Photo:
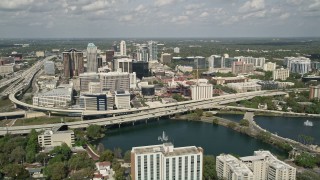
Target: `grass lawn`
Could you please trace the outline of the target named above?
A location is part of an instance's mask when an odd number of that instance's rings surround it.
[[[35,118],[21,119],[16,120],[15,124],[13,126],[33,125],[51,124],[56,123],[60,123],[62,117],[39,117]],[[70,122],[81,121],[81,119],[79,118],[75,118],[63,117],[63,122]]]

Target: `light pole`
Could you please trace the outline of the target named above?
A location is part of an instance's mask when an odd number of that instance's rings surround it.
[[[8,125],[10,124],[6,124],[6,129],[8,135]]]

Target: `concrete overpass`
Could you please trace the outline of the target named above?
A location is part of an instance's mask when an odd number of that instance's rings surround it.
[[[225,104],[238,101],[251,99],[257,96],[272,96],[283,95],[287,94],[283,92],[267,91],[255,91],[257,92],[240,93],[221,96],[215,97],[208,99],[203,100],[189,101],[167,104],[161,106],[150,108],[146,107],[137,109],[138,108],[127,109],[123,110],[107,111],[99,112],[101,111],[84,111],[80,113],[87,115],[90,114],[99,115],[108,114],[112,114],[112,117],[82,121],[64,123],[71,128],[84,128],[92,124],[101,125],[99,126],[117,125],[121,126],[121,124],[126,123],[131,123],[133,124],[137,121],[152,119],[166,116],[170,116],[179,113],[189,112],[198,108],[201,109],[211,109],[219,106]],[[22,134],[29,133],[31,129],[35,129],[39,131],[46,129],[50,129],[57,124],[49,124],[45,125],[21,126],[4,127],[0,127],[0,135],[3,135],[7,133],[16,134]],[[75,112],[72,110],[66,110],[68,111]]]

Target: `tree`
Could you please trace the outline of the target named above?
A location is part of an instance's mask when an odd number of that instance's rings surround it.
[[[215,118],[214,118],[212,122],[213,124],[218,125],[219,123],[219,119]]]
[[[320,175],[314,172],[306,170],[305,170],[301,173],[298,172],[297,175],[296,179],[299,180],[320,180]]]
[[[99,161],[108,161],[112,162],[114,158],[114,155],[112,151],[108,149],[104,151],[100,156]]]
[[[234,129],[237,125],[235,122],[229,122],[227,126],[230,128]]]
[[[57,180],[64,179],[67,175],[67,169],[64,164],[63,162],[57,162],[55,163],[49,163],[49,164],[45,170],[45,174],[51,179],[53,180]]]
[[[15,162],[18,163],[22,163],[25,157],[26,153],[22,147],[20,146],[16,147],[11,153],[10,156],[10,160]]]
[[[71,180],[87,179],[92,179],[94,173],[94,169],[92,168],[86,168],[82,169],[73,173],[70,177]]]
[[[214,180],[218,179],[216,173],[216,168],[215,163],[216,165],[215,158],[215,157],[210,155],[206,155],[205,157],[204,155],[203,162],[204,160],[203,167],[203,179],[210,180]]]
[[[68,160],[70,157],[72,153],[71,149],[70,148],[67,144],[64,143],[60,146],[55,147],[51,152],[50,150],[50,154],[57,156],[55,155],[61,155],[63,161],[64,160]]]
[[[89,168],[93,169],[94,165],[94,164],[93,160],[89,158],[88,154],[84,152],[82,152],[72,156],[68,162],[69,169],[72,170],[79,170],[85,168]]]
[[[99,143],[97,147],[97,151],[99,154],[103,153],[103,152],[105,149],[103,144],[101,143]]]
[[[9,177],[13,179],[27,179],[29,178],[29,174],[27,170],[22,166],[24,165],[14,164],[9,164],[5,166],[2,171],[5,175],[5,176]]]
[[[196,108],[194,112],[200,117],[203,115],[203,110],[202,109]]]
[[[301,166],[307,168],[314,168],[317,164],[319,160],[312,155],[306,152],[303,152],[295,158],[295,161],[294,161],[296,165]]]
[[[247,119],[244,119],[240,120],[239,124],[241,125],[239,126],[249,126],[249,121]]]
[[[101,127],[102,126],[91,124],[93,125],[90,125],[87,129],[87,136],[91,139],[96,139],[101,137],[101,134],[103,131]]]
[[[114,148],[113,154],[114,152],[114,157],[120,159],[122,158],[122,149],[120,148]]]
[[[125,152],[124,156],[124,160],[126,163],[130,163],[131,161],[131,150],[130,152],[129,150]]]

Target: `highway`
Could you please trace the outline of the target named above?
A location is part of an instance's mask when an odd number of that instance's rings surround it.
[[[82,121],[64,123],[71,128],[85,128],[91,124],[95,124],[103,126],[118,124],[119,126],[123,123],[133,123],[137,121],[158,118],[166,116],[170,116],[178,113],[182,113],[194,110],[197,108],[202,109],[211,109],[219,106],[225,104],[238,101],[251,99],[256,96],[272,96],[283,95],[287,94],[283,92],[267,91],[255,91],[257,92],[240,93],[221,96],[215,97],[208,99],[203,100],[189,101],[167,104],[157,107],[150,108],[146,107],[137,109],[138,108],[127,109],[123,110],[107,111],[100,112],[100,111],[81,112],[84,114],[114,114],[114,116],[112,117]],[[17,134],[24,134],[29,133],[31,129],[35,129],[39,131],[46,129],[50,129],[57,124],[49,124],[45,125],[21,126],[4,127],[0,127],[0,135],[5,135],[6,133]],[[115,114],[121,114],[121,113],[125,115],[115,116]],[[131,112],[128,114],[126,113]]]

